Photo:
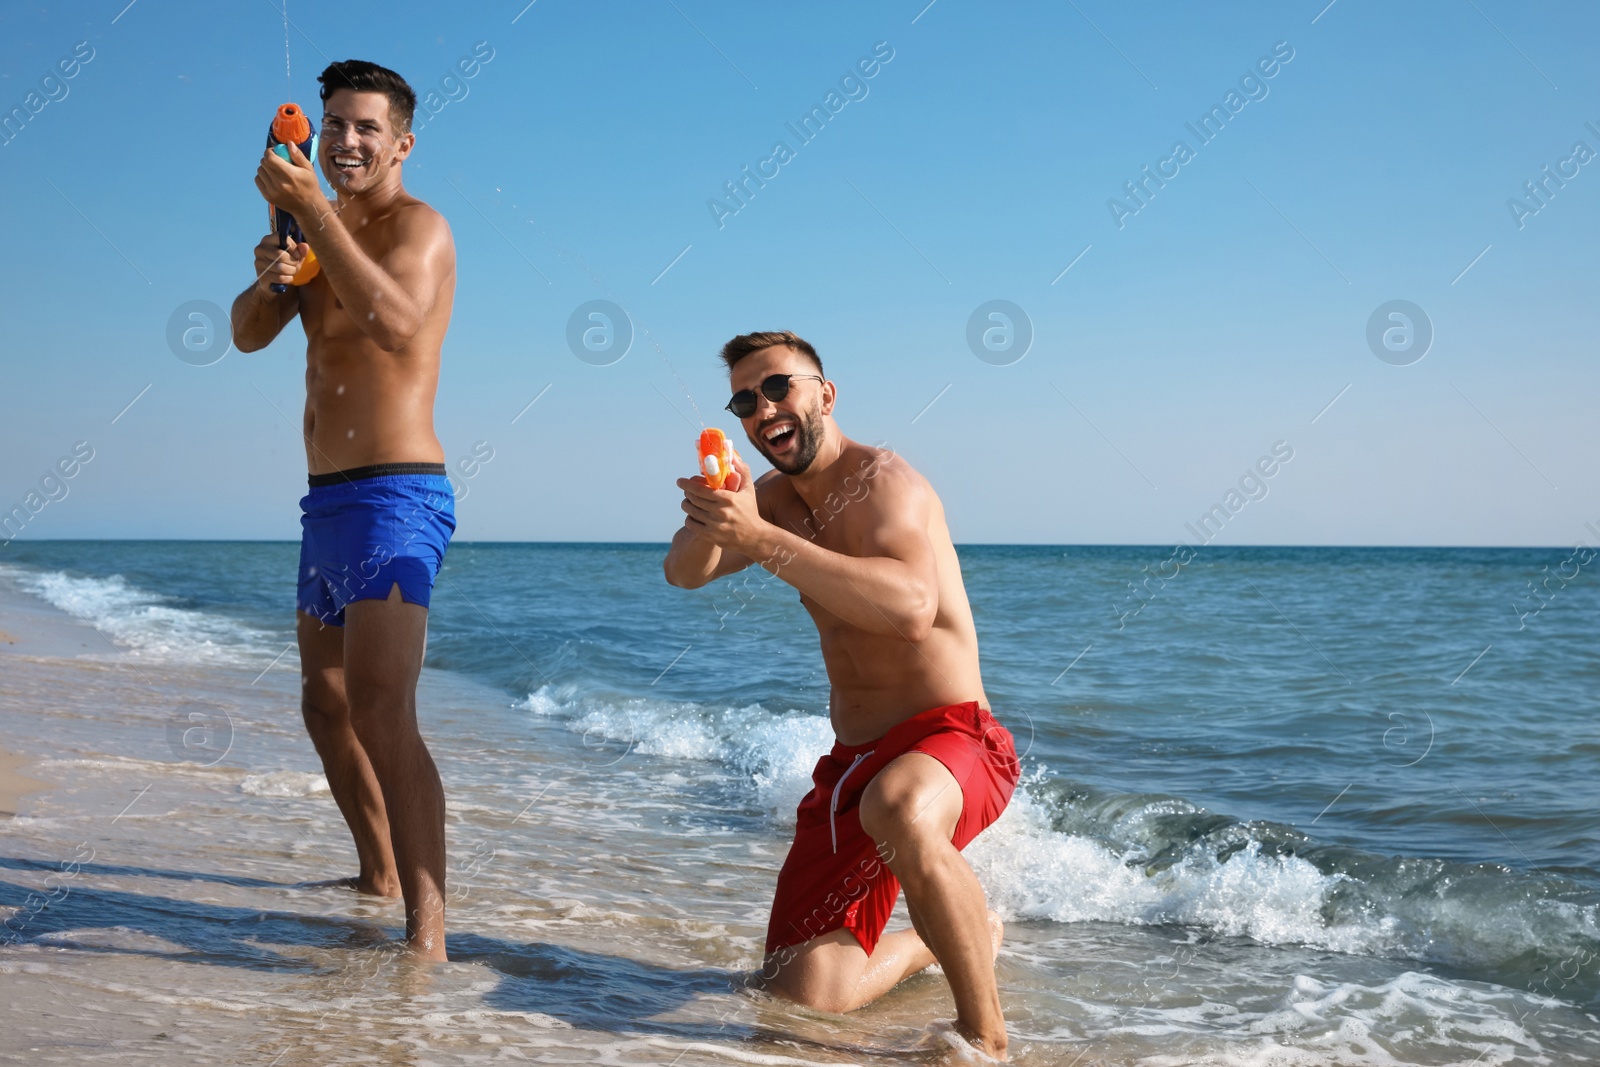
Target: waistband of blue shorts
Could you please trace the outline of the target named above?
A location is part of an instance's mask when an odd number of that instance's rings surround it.
[[[322,474],[308,475],[309,488],[324,488],[372,478],[391,476],[446,476],[446,466],[442,463],[382,463]]]

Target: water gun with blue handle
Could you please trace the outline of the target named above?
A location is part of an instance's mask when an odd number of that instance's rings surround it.
[[[308,118],[300,107],[293,103],[285,103],[279,107],[269,129],[267,147],[285,161],[291,161],[288,145],[295,144],[306,159],[314,161],[317,157],[317,138]],[[287,249],[290,237],[298,244],[305,243],[304,233],[290,212],[269,205],[269,216],[277,236],[280,249]],[[308,246],[306,257],[301,263],[292,281],[295,286],[304,285],[317,276],[321,268],[313,251]],[[277,293],[288,292],[289,285],[274,282],[270,288]]]

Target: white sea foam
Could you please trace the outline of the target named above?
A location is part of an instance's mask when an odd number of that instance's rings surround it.
[[[577,696],[572,688],[546,686],[531,694],[522,706],[538,714],[560,719],[587,740],[614,742],[644,754],[715,762],[729,767],[746,778],[760,804],[782,823],[792,823],[795,806],[810,788],[810,778],[817,759],[832,747],[834,737],[826,717],[798,712],[776,714],[759,705],[717,709],[694,703],[635,698],[612,701]]]
[[[1276,1009],[1261,1013],[1238,1012],[1230,1006],[1203,1005],[1199,1011],[1166,1008],[1153,1013],[1173,1024],[1157,1036],[1151,1027],[1115,1027],[1109,1032],[1159,1037],[1172,1050],[1137,1060],[1143,1067],[1280,1067],[1322,1067],[1332,1064],[1366,1067],[1397,1067],[1415,1062],[1414,1055],[1427,1055],[1426,1062],[1448,1062],[1434,1057],[1448,1049],[1458,1064],[1556,1063],[1542,1047],[1554,1036],[1576,1045],[1597,1045],[1592,1035],[1569,1031],[1549,1017],[1541,1020],[1543,1031],[1538,1037],[1524,1025],[1530,1010],[1540,1006],[1511,991],[1406,971],[1380,984],[1324,982],[1310,976],[1298,975]],[[1214,1033],[1224,1026],[1230,1037],[1219,1043]]]
[[[324,775],[315,772],[281,771],[246,775],[239,783],[240,792],[250,795],[268,797],[306,797],[330,792],[329,783]]]
[[[12,567],[0,567],[0,573],[16,582],[20,588],[93,625],[129,655],[157,663],[253,665],[274,654],[274,635],[233,619],[201,611],[173,606],[170,598],[137,588],[119,574],[104,578],[70,576],[62,572],[35,572]]]
[[[1254,842],[1221,861],[1201,852],[1152,874],[1098,840],[1052,829],[1050,808],[1035,798],[1024,782],[1001,818],[965,851],[989,891],[990,904],[1005,917],[1048,919],[1061,922],[1103,921],[1136,924],[1193,924],[1230,936],[1248,936],[1268,944],[1301,943],[1347,952],[1371,951],[1382,941],[1387,919],[1356,926],[1329,925],[1321,915],[1326,894],[1345,877],[1325,874],[1300,857],[1263,856]]]

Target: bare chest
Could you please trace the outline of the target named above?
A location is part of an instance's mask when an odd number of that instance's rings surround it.
[[[367,336],[331,285],[324,271],[302,288],[300,296],[301,315],[308,337],[313,340],[340,341],[363,339]],[[375,221],[359,228],[352,233],[353,240],[366,258],[381,264],[393,250],[394,235],[387,221]],[[316,246],[313,238],[310,242],[314,251]]]

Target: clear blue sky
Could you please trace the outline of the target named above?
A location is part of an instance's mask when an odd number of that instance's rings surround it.
[[[675,0],[316,5],[290,0],[293,97],[318,113],[315,76],[329,58],[364,57],[398,69],[425,95],[482,41],[494,56],[421,131],[405,180],[452,222],[460,263],[455,319],[446,343],[437,424],[451,461],[493,448],[460,505],[461,539],[665,540],[680,520],[672,479],[689,471],[699,419],[734,430],[716,349],[736,332],[790,327],[816,343],[840,389],[839,422],[856,439],[888,442],[934,480],[962,542],[1172,543],[1280,440],[1294,455],[1226,525],[1220,543],[1573,545],[1600,516],[1596,447],[1600,162],[1573,162],[1575,141],[1600,152],[1600,10],[1589,4],[1468,0],[1146,5],[905,0],[781,5]],[[0,198],[5,204],[0,510],[10,509],[80,439],[96,456],[28,525],[26,537],[296,537],[305,471],[298,431],[305,345],[296,325],[266,351],[193,367],[168,348],[168,318],[189,300],[226,306],[247,282],[266,211],[251,181],[269,117],[286,96],[283,25],[275,3],[110,2],[9,8],[0,24],[0,107],[45,103],[0,150]],[[596,298],[626,307],[638,335],[625,359],[605,367],[579,360],[565,341],[569,315]],[[1369,316],[1396,298],[1423,308],[1435,334],[1425,358],[1403,367],[1378,359],[1366,341]],[[1005,367],[980,360],[967,345],[968,317],[996,298],[1021,307],[1035,335],[1026,357]],[[881,42],[893,54],[808,144],[789,129]],[[720,230],[707,202],[780,141],[794,154]],[[1193,155],[1120,229],[1108,202],[1183,140]],[[1520,227],[1507,202],[1546,167],[1577,169]],[[1188,129],[1233,89],[1238,110],[1208,144]],[[68,80],[40,84],[83,40],[94,53]],[[1294,57],[1238,89],[1275,46]]]

